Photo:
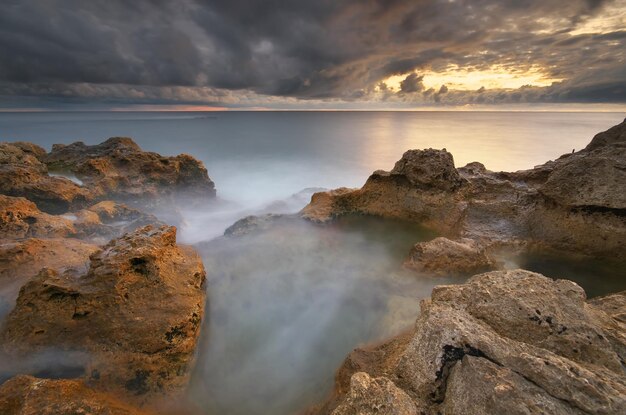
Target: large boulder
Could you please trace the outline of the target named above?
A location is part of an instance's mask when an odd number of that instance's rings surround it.
[[[406,219],[422,223],[426,227],[432,228],[443,233],[454,233],[466,207],[459,203],[460,189],[464,188],[465,180],[460,177],[454,166],[452,155],[445,150],[422,150],[407,151],[390,172],[379,170],[371,175],[361,189],[352,190],[343,188],[328,192],[322,192],[314,194],[309,205],[304,208],[300,214],[307,219],[320,222],[324,222],[341,215],[354,213]]]
[[[427,150],[410,150],[404,153],[402,157],[395,165],[390,174],[405,177],[412,186],[426,190],[435,189],[445,191],[452,191],[463,185],[464,181],[459,174],[455,167],[452,155],[444,149],[443,150],[425,149]]]
[[[405,392],[400,401],[409,395],[420,413],[561,413],[613,414],[626,412],[626,372],[625,367],[626,327],[614,317],[624,314],[626,301],[613,298],[603,301],[610,313],[602,307],[586,301],[584,291],[573,282],[564,280],[555,281],[529,271],[516,270],[492,272],[475,276],[463,285],[435,287],[431,298],[422,303],[420,316],[411,335],[391,341],[368,352],[358,352],[368,358],[350,357],[339,373],[334,400],[321,407],[320,413],[330,413],[337,407],[346,413],[346,405],[364,413],[375,408],[362,409],[363,402],[379,402],[380,391],[376,391],[371,400],[363,398],[354,403],[353,394],[363,390],[360,385],[354,393],[348,380],[363,371],[376,378],[383,377]]]
[[[132,202],[138,199],[144,202],[156,202],[169,197],[171,202],[177,198],[213,198],[215,194],[214,184],[209,178],[206,169],[201,162],[188,155],[184,154],[173,157],[167,157],[151,152],[144,152],[132,139],[123,137],[113,137],[100,144],[90,146],[78,141],[69,145],[55,144],[45,160],[50,170],[69,171],[76,175],[85,185],[101,196]]]
[[[19,196],[24,197],[36,203],[40,210],[50,213],[64,213],[70,209],[84,206],[94,197],[89,190],[64,177],[53,177],[48,175],[47,168],[39,159],[42,149],[35,146],[30,147],[23,143],[12,144],[8,143],[0,143],[0,193],[9,196]]]
[[[201,260],[192,248],[176,245],[176,228],[164,226],[159,228],[147,226],[112,241],[90,257],[89,271],[82,275],[74,271],[60,272],[46,268],[22,287],[15,308],[8,316],[0,336],[0,344],[7,355],[26,361],[32,355],[49,349],[87,352],[89,360],[84,368],[84,380],[97,390],[115,392],[145,405],[155,393],[168,395],[177,392],[185,383],[197,340],[205,302],[204,282],[205,273]]]

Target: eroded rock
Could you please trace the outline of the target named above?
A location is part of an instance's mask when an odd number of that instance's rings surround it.
[[[170,202],[177,198],[213,198],[215,194],[214,184],[209,178],[206,169],[201,162],[188,155],[184,154],[173,157],[167,157],[151,152],[144,152],[132,139],[124,137],[113,137],[100,144],[90,146],[78,141],[69,145],[55,144],[46,158],[46,162],[50,169],[72,172],[99,196],[131,202],[159,202],[166,198],[171,198]]]
[[[31,147],[23,143],[14,144],[6,143],[0,143],[0,193],[5,195],[12,196],[24,197],[36,203],[39,209],[48,213],[63,213],[71,209],[85,206],[93,197],[91,192],[68,179],[63,177],[52,177],[48,175],[47,168],[37,157],[41,157],[40,149],[36,145]]]
[[[176,245],[176,228],[166,226],[159,228],[146,226],[111,242],[92,255],[88,272],[80,277],[74,272],[59,272],[46,268],[22,287],[15,308],[7,318],[0,336],[3,349],[10,355],[23,358],[51,347],[63,350],[77,350],[87,352],[91,358],[85,370],[87,383],[97,389],[122,394],[143,404],[155,393],[168,395],[177,391],[184,385],[198,335],[204,307],[204,287],[205,273],[201,260],[192,248]]]
[[[422,302],[421,312],[410,340],[399,338],[372,350],[359,352],[362,357],[350,357],[339,372],[335,401],[322,407],[321,413],[329,413],[335,407],[358,409],[351,401],[352,385],[346,392],[345,379],[354,371],[365,372],[374,377],[384,376],[410,396],[417,408],[426,413],[577,413],[606,414],[621,413],[626,410],[626,373],[624,367],[624,327],[615,317],[594,304],[586,302],[584,291],[573,282],[564,280],[555,281],[528,271],[517,270],[492,272],[475,276],[464,285],[435,287],[431,299]],[[603,302],[609,310],[620,309],[623,300],[614,298]]]
[[[347,189],[315,194],[310,203],[299,213],[302,217],[315,221],[327,221],[342,215],[355,213],[405,219],[419,223],[450,239],[468,238],[488,244],[538,244],[555,249],[597,256],[623,256],[626,252],[626,149],[626,121],[603,133],[598,134],[587,148],[577,153],[567,155],[530,170],[511,173],[487,171],[481,163],[472,163],[455,170],[451,154],[443,150],[409,150],[390,172],[380,170],[373,173],[362,188],[351,191]]]
[[[432,275],[469,275],[489,270],[496,268],[496,261],[479,242],[469,239],[464,239],[457,241],[453,241],[443,237],[439,237],[430,241],[417,243],[412,249],[407,259],[404,263],[405,267],[421,273]]]
[[[22,375],[11,379],[0,386],[0,412],[4,415],[68,415],[72,414],[107,415],[147,415],[148,412],[130,406],[109,395],[97,392],[87,387],[83,382],[75,380],[61,380],[43,379]]]

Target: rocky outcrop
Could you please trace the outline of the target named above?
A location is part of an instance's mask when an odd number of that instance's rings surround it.
[[[115,398],[106,394],[95,392],[79,381],[73,380],[63,380],[41,379],[30,376],[18,376],[0,385],[0,413],[7,415],[48,415],[71,414],[110,415],[145,415],[149,413],[121,402]]]
[[[464,239],[457,241],[453,241],[443,237],[439,237],[430,241],[417,243],[412,249],[407,259],[404,263],[404,266],[417,272],[432,275],[469,275],[490,270],[495,269],[497,265],[495,260],[480,243],[470,239]]]
[[[464,285],[435,287],[431,299],[424,301],[413,332],[370,350],[354,352],[338,373],[335,396],[318,413],[373,413],[385,398],[388,406],[393,401],[406,408],[406,396],[410,397],[419,413],[515,413],[610,414],[626,412],[625,326],[614,317],[625,313],[624,300],[615,298],[586,303],[584,291],[573,282],[562,280],[555,281],[528,271],[517,270],[492,272],[475,276]],[[377,387],[369,386],[372,377],[377,379]],[[403,412],[382,412],[387,413],[414,413],[408,409]]]
[[[13,197],[0,195],[0,239],[9,238],[44,237],[63,237],[74,234],[76,230],[72,221],[62,216],[52,215],[41,212],[33,202],[21,197]]]
[[[200,162],[185,153],[174,157],[165,157],[153,152],[145,152],[129,138],[121,137],[113,137],[100,144],[91,146],[78,142],[68,145],[55,144],[45,159],[46,163],[51,170],[69,171],[76,175],[85,185],[101,197],[131,202],[139,200],[153,203],[176,198],[213,198],[215,194],[214,183],[209,179],[206,168]]]
[[[147,226],[112,241],[90,257],[89,270],[82,276],[75,271],[62,272],[46,268],[22,287],[15,308],[7,318],[0,336],[0,341],[5,352],[16,359],[27,359],[29,355],[53,348],[59,350],[88,352],[89,360],[84,369],[84,380],[96,390],[111,392],[144,405],[155,394],[173,394],[184,385],[193,354],[203,313],[205,297],[204,289],[205,273],[200,259],[192,248],[176,245],[176,228],[166,226],[159,228]]]
[[[0,195],[0,240],[32,237],[43,238],[51,238],[74,237],[105,243],[112,238],[146,225],[151,224],[157,226],[164,225],[154,215],[148,214],[113,201],[104,201],[75,212],[71,212],[61,215],[51,215],[40,211],[34,203],[24,198]]]
[[[313,195],[310,204],[301,211],[301,216],[314,221],[328,221],[338,216],[353,213],[399,218],[417,222],[438,232],[449,239],[470,238],[485,245],[522,244],[538,244],[561,250],[580,252],[595,256],[613,256],[626,254],[626,191],[626,122],[596,136],[587,148],[530,170],[511,173],[496,173],[488,171],[478,162],[455,170],[451,154],[443,150],[409,150],[390,172],[375,171],[361,189],[320,193]]]
[[[93,197],[91,192],[68,179],[63,177],[53,177],[48,175],[47,166],[40,161],[42,148],[24,143],[11,144],[7,143],[0,143],[0,194],[11,196],[24,197],[36,203],[39,209],[48,213],[63,213],[72,208],[78,208],[86,205]]]

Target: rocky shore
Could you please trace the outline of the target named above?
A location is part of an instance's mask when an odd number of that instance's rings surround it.
[[[318,222],[327,222],[341,215],[362,214],[404,219],[422,224],[438,232],[443,238],[417,245],[407,260],[407,267],[446,273],[462,270],[496,268],[494,256],[500,249],[533,250],[552,250],[600,258],[624,257],[626,253],[626,133],[626,121],[595,136],[587,147],[578,152],[565,155],[529,170],[514,172],[490,172],[478,161],[456,169],[452,155],[445,150],[408,150],[390,172],[380,170],[373,173],[361,189],[339,189],[314,194],[310,203],[301,212],[301,217]]]
[[[177,203],[205,202],[215,198],[215,187],[202,163],[187,155],[168,157],[142,151],[130,138],[112,138],[98,145],[88,146],[83,144],[55,145],[50,153],[32,143],[0,143],[0,282],[3,307],[0,311],[0,381],[0,414],[135,414],[151,412],[161,402],[174,399],[184,391],[192,362],[206,303],[205,271],[201,260],[193,248],[176,243],[176,227],[167,226],[149,212],[160,205],[175,208]]]
[[[430,298],[421,303],[421,313],[413,329],[382,344],[353,350],[337,373],[333,395],[327,402],[309,410],[308,414],[495,414],[499,413],[614,414],[626,412],[626,291],[588,301],[582,288],[568,280],[553,280],[525,270],[493,271],[472,277],[465,285],[435,287]],[[477,162],[456,169],[451,154],[444,150],[409,150],[391,171],[375,171],[361,189],[339,189],[315,194],[300,215],[310,221],[325,223],[346,214],[362,214],[405,219],[428,226],[443,236],[416,244],[405,261],[406,268],[428,276],[476,273],[502,267],[497,258],[501,250],[549,250],[598,258],[626,258],[626,121],[595,136],[587,148],[525,171],[493,173]]]
[[[588,300],[583,288],[568,280],[554,280],[526,270],[506,270],[501,260],[502,251],[553,251],[600,259],[626,257],[626,121],[595,136],[587,148],[522,172],[491,172],[478,162],[456,169],[452,155],[445,150],[409,150],[391,171],[375,171],[361,189],[338,189],[314,194],[310,203],[297,215],[271,215],[243,218],[225,231],[225,238],[248,238],[250,233],[271,229],[279,222],[306,220],[322,226],[344,215],[370,215],[407,220],[429,228],[440,236],[414,245],[402,265],[419,277],[475,275],[464,284],[437,286],[422,304],[415,327],[382,343],[353,350],[337,372],[332,397],[309,410],[307,414],[481,414],[492,413],[609,414],[626,413],[626,291]],[[131,139],[116,137],[94,146],[78,143],[54,146],[50,153],[32,143],[0,143],[0,413],[12,415],[49,414],[140,414],[168,412],[186,388],[205,312],[207,274],[195,248],[177,243],[176,230],[154,215],[161,208],[175,209],[178,203],[206,202],[215,198],[215,187],[202,163],[187,155],[167,157],[141,150]]]

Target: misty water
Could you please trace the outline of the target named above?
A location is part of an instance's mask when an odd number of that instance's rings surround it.
[[[132,136],[143,149],[169,155],[188,153],[203,161],[216,185],[219,201],[207,206],[160,213],[163,219],[175,218],[180,223],[178,241],[196,245],[207,268],[208,290],[207,315],[189,390],[189,407],[199,414],[290,414],[322,399],[330,392],[335,371],[352,348],[387,338],[411,326],[419,312],[419,300],[429,296],[433,285],[462,282],[465,278],[449,279],[420,276],[402,271],[401,264],[413,244],[436,236],[414,224],[377,218],[347,217],[329,225],[317,225],[293,218],[280,220],[265,230],[241,236],[221,237],[226,228],[245,215],[265,213],[295,213],[307,203],[312,193],[322,188],[360,187],[375,169],[390,169],[406,150],[416,148],[446,148],[454,155],[456,166],[479,160],[492,170],[523,170],[585,146],[593,135],[623,120],[623,113],[413,112],[230,112],[218,113],[0,113],[0,141],[28,140],[50,149],[52,144],[81,140],[92,145],[112,136]],[[506,260],[510,267],[520,266],[556,278],[568,278],[577,281],[593,296],[626,289],[623,264],[531,254]],[[0,313],[10,311],[11,304],[0,304]]]

